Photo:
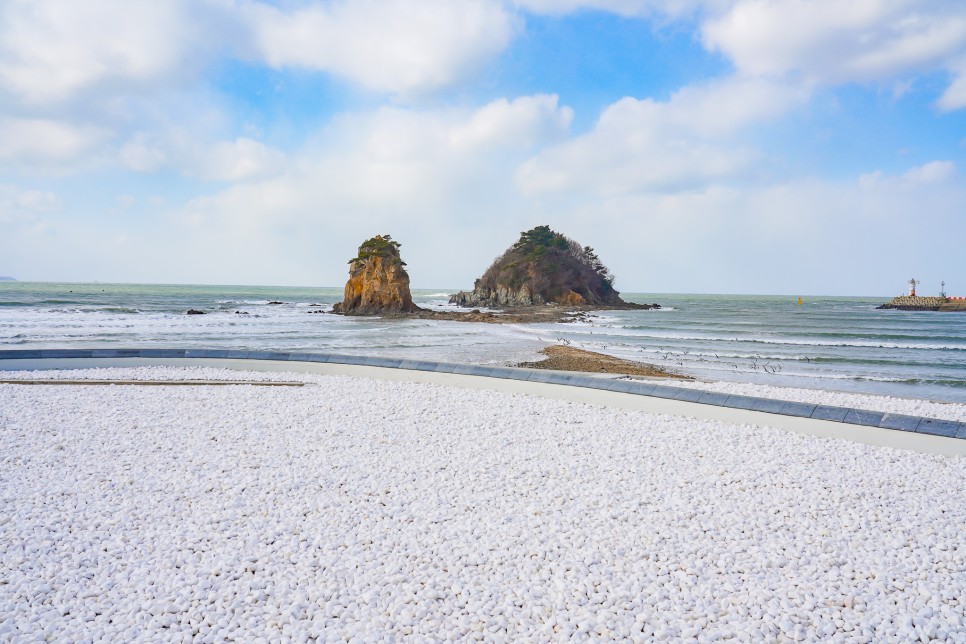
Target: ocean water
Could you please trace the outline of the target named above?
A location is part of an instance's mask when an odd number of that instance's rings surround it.
[[[698,377],[966,402],[966,313],[876,311],[885,298],[812,297],[799,306],[793,296],[622,294],[628,301],[661,303],[662,310],[596,312],[583,321],[560,324],[510,325],[346,317],[309,312],[329,310],[342,296],[341,288],[87,284],[0,282],[0,348],[188,347],[325,351],[508,365],[539,358],[538,350],[551,343],[561,343],[650,363]],[[414,290],[414,299],[421,307],[459,310],[445,301],[454,289]],[[191,308],[206,311],[206,315],[185,315]]]

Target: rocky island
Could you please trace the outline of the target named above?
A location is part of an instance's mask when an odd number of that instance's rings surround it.
[[[473,293],[460,292],[449,300],[465,307],[497,308],[501,310],[483,312],[478,309],[466,312],[426,310],[413,303],[407,273],[400,254],[400,244],[387,235],[378,235],[363,242],[356,256],[350,260],[349,278],[345,286],[343,301],[336,304],[332,313],[351,316],[380,315],[378,316],[493,323],[569,322],[576,320],[588,310],[613,309],[644,309],[661,308],[658,304],[636,304],[625,302],[613,286],[614,278],[589,247],[584,247],[544,225],[521,234],[521,239],[497,259],[477,283]]]
[[[584,246],[544,225],[521,233],[519,240],[497,258],[476,282],[472,292],[460,292],[450,297],[450,302],[465,307],[507,308],[513,309],[554,304],[572,307],[583,307],[619,309],[641,309],[660,308],[658,304],[646,305],[628,303],[621,299],[613,284],[614,277],[589,246]]]
[[[361,315],[403,316],[425,311],[413,303],[410,288],[410,281],[399,251],[401,244],[391,239],[390,235],[378,235],[367,240],[359,247],[357,256],[350,260],[349,279],[345,286],[343,302],[335,304],[333,312],[345,315]]]
[[[349,261],[349,277],[344,290],[344,299],[333,307],[332,313],[350,316],[370,316],[496,323],[560,322],[574,321],[584,314],[584,309],[617,308],[660,308],[659,305],[635,305],[623,301],[613,286],[613,277],[589,247],[584,247],[544,226],[522,233],[520,240],[497,260],[477,283],[473,294],[463,293],[452,296],[462,304],[508,307],[500,312],[483,312],[476,310],[467,312],[435,311],[419,308],[412,300],[409,277],[400,253],[401,244],[387,235],[378,235],[363,242],[356,256]],[[676,378],[684,377],[654,366],[569,347],[551,346],[543,350],[547,360],[521,365],[535,368]]]

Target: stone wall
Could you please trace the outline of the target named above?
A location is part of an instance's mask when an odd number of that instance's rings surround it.
[[[902,296],[898,296],[893,298],[890,302],[879,307],[879,309],[888,309],[911,310],[933,311],[937,310],[948,301],[945,297]]]

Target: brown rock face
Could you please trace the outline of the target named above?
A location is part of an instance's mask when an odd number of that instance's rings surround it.
[[[586,304],[586,299],[578,293],[570,290],[559,298],[558,303],[566,305],[582,305]]]
[[[350,277],[345,286],[343,302],[336,305],[334,312],[346,315],[386,315],[412,313],[422,310],[413,303],[410,290],[410,281],[399,252],[399,243],[392,240],[389,235],[375,237],[365,241],[360,247],[357,257],[350,260]]]

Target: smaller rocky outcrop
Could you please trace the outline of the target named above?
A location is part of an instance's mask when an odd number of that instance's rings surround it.
[[[356,257],[349,261],[349,279],[345,285],[343,302],[335,304],[333,312],[345,315],[399,315],[415,313],[423,311],[413,303],[410,288],[410,280],[399,252],[400,244],[387,235],[378,235],[362,243]]]

